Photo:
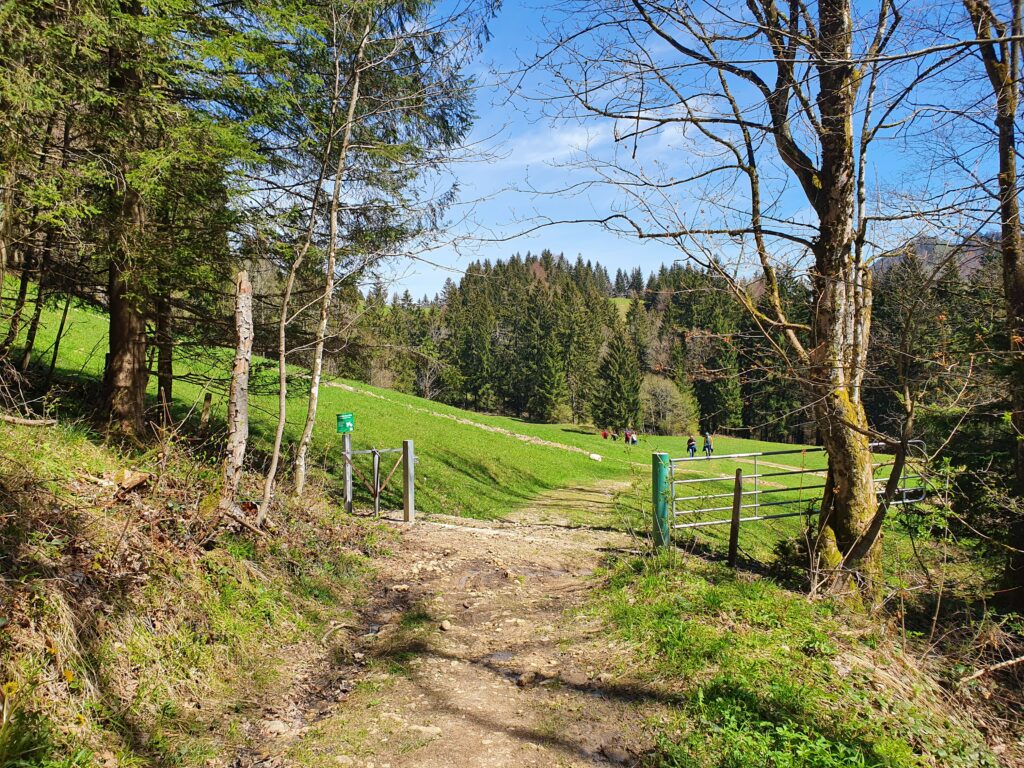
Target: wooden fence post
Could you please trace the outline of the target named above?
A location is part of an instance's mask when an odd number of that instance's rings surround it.
[[[740,520],[742,507],[743,487],[743,478],[742,469],[738,468],[736,470],[730,531],[728,555],[728,563],[729,567],[735,568],[736,564],[738,548],[738,539],[740,527]]]
[[[353,510],[353,481],[352,462],[353,458],[351,453],[352,449],[351,434],[346,432],[343,436],[343,452],[344,464],[343,468],[344,490],[344,506],[346,513],[352,514]]]
[[[415,488],[414,484],[415,474],[415,456],[413,440],[404,440],[402,448],[403,452],[403,500],[404,522],[414,522],[415,516]]]

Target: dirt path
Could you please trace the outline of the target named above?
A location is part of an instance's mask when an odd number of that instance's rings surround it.
[[[362,629],[340,628],[336,652],[341,677],[358,669],[354,684],[320,686],[339,694],[339,703],[305,703],[308,723],[300,727],[275,721],[263,725],[270,742],[262,752],[279,765],[348,765],[375,768],[474,766],[583,766],[634,763],[648,748],[643,721],[659,708],[656,695],[619,677],[625,660],[603,626],[580,610],[593,586],[592,574],[610,552],[631,550],[641,545],[631,537],[613,531],[563,527],[558,511],[584,497],[594,512],[611,501],[610,492],[571,488],[516,514],[519,522],[490,523],[437,516],[401,530],[393,555],[381,563],[380,592],[364,605]]]

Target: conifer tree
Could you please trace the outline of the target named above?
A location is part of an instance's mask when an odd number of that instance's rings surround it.
[[[640,425],[641,417],[640,391],[642,382],[642,374],[637,364],[635,352],[631,347],[621,322],[615,322],[607,352],[601,363],[598,374],[600,382],[598,395],[594,408],[596,425],[615,429],[634,428]]]
[[[565,408],[567,397],[566,376],[560,360],[558,343],[551,333],[542,333],[537,348],[538,356],[532,368],[532,377],[533,386],[528,403],[528,412],[532,421],[557,422]]]
[[[630,303],[626,318],[627,329],[630,339],[635,350],[637,363],[642,372],[649,370],[650,366],[649,355],[652,338],[652,330],[650,317],[645,309],[643,300],[638,296],[634,296]]]
[[[561,338],[567,389],[567,400],[574,422],[578,423],[586,420],[594,393],[602,324],[595,322],[578,290],[571,286],[562,301]]]

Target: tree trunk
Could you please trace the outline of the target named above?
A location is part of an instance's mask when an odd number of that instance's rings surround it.
[[[156,335],[158,390],[161,402],[169,405],[172,401],[173,393],[173,320],[171,306],[166,297],[161,297],[156,304]]]
[[[221,510],[233,512],[236,508],[236,496],[242,475],[248,435],[248,389],[254,331],[252,316],[252,286],[245,271],[240,271],[236,280],[235,322],[236,326],[236,352],[233,365],[229,396],[227,420],[228,429],[223,470],[223,487],[220,503]]]
[[[296,494],[302,496],[306,478],[306,459],[317,415],[319,389],[322,373],[323,357],[329,314],[334,288],[334,282],[338,245],[338,218],[342,185],[347,166],[348,153],[350,149],[357,106],[360,95],[360,83],[364,53],[371,26],[367,23],[352,65],[351,89],[346,120],[336,168],[330,210],[330,228],[324,292],[322,299],[311,371],[309,395],[304,429],[297,448],[294,466]],[[336,83],[340,83],[341,73],[336,70]]]
[[[42,249],[38,270],[37,293],[32,316],[29,323],[26,339],[21,360],[18,367],[23,374],[29,368],[43,308],[45,303],[48,268],[51,262],[51,250],[53,246],[54,234],[52,229],[48,229]]]
[[[59,350],[64,333],[67,318],[72,300],[70,292],[66,298],[55,340],[50,365],[44,383],[44,390],[49,389],[58,359]]]
[[[1011,363],[1009,386],[1012,410],[1011,421],[1015,442],[1015,468],[1016,490],[1018,494],[1024,493],[1024,260],[1017,186],[1015,132],[1016,82],[1007,87],[1015,96],[1000,99],[997,121],[1000,163],[999,185],[1000,193],[1001,241],[1005,304]],[[1010,554],[1004,579],[1004,603],[1018,610],[1024,609],[1024,521],[1019,519],[1012,521],[1009,533]]]
[[[30,273],[28,259],[21,267],[21,272],[18,291],[9,321],[8,331],[0,346],[0,358],[5,357],[18,336],[21,316],[26,302]]]
[[[19,365],[19,369],[22,373],[26,373],[31,364],[33,349],[43,308],[45,303],[45,287],[44,282],[41,278],[37,290],[37,294],[32,316],[29,324],[24,347]]]
[[[979,39],[986,41],[979,45],[979,51],[996,100],[995,124],[999,159],[998,188],[1004,297],[1011,364],[1008,384],[1011,406],[1011,424],[1014,435],[1015,486],[1018,494],[1024,493],[1024,241],[1022,237],[1017,174],[1015,123],[1017,109],[1021,59],[1021,35],[1024,31],[1024,22],[1020,0],[1012,2],[1012,17],[1008,25],[999,21],[989,0],[963,0]],[[1012,521],[1008,542],[1012,548],[1004,577],[1003,599],[1013,608],[1024,611],[1024,540],[1024,519]],[[993,38],[1005,38],[1011,32],[1015,39],[994,42]]]
[[[40,259],[37,295],[33,313],[26,338],[23,354],[19,367],[24,374],[30,366],[42,311],[44,306],[50,265],[54,262],[53,253],[55,235],[53,227],[48,227]],[[60,167],[65,170],[68,166],[69,152],[71,136],[70,131],[71,121],[69,117],[64,117],[63,122]]]
[[[818,67],[821,86],[819,96],[821,157],[820,178],[812,179],[810,197],[819,216],[819,236],[814,248],[815,262],[813,281],[815,301],[810,358],[810,390],[816,402],[814,413],[828,456],[833,485],[830,508],[822,513],[819,553],[825,567],[833,570],[830,581],[833,591],[845,590],[852,576],[861,594],[874,604],[881,588],[880,536],[863,548],[857,546],[868,532],[878,507],[874,486],[867,420],[861,400],[861,383],[865,369],[870,320],[870,275],[857,260],[854,252],[856,184],[855,150],[853,124],[857,76],[852,60],[852,24],[850,0],[824,0],[819,4],[821,62]]]
[[[258,512],[257,525],[262,525],[268,513],[274,495],[276,479],[279,466],[284,432],[286,427],[287,385],[287,328],[289,321],[290,300],[298,271],[311,247],[317,220],[317,211],[324,180],[327,174],[335,136],[340,84],[340,79],[336,78],[326,140],[312,201],[304,240],[289,270],[282,301],[278,326],[278,418],[270,463],[264,482],[263,495]]]
[[[148,379],[146,354],[147,350],[145,319],[138,307],[129,284],[131,278],[112,260],[110,267],[109,349],[105,379],[105,405],[111,431],[130,437],[141,437],[144,430],[145,393]]]
[[[141,291],[137,285],[127,256],[132,233],[142,228],[144,217],[141,198],[134,190],[128,189],[125,194],[121,231],[109,264],[109,348],[105,378],[105,406],[111,430],[128,437],[140,438],[144,430],[145,394],[148,380],[147,345],[145,317],[140,306]]]

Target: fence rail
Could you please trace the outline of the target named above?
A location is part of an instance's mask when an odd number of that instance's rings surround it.
[[[654,453],[652,459],[655,546],[668,546],[673,531],[730,525],[729,564],[736,565],[739,527],[743,523],[812,515],[818,513],[827,478],[827,454],[824,448],[817,447],[694,457],[672,458],[666,453]],[[909,459],[890,504],[897,505],[916,503],[925,500],[926,488],[922,471],[913,471]],[[893,465],[890,461],[872,462],[877,494],[882,496],[887,478],[877,474]],[[921,458],[925,453],[924,442],[913,441],[907,445]],[[700,472],[706,467],[714,474],[696,477],[677,477],[681,473]],[[707,514],[730,512],[730,516],[702,520]],[[789,457],[799,457],[799,464],[790,464]],[[822,480],[816,483],[807,475],[818,475]],[[749,475],[741,464],[752,465]],[[881,444],[871,444],[872,450],[882,448]],[[766,514],[761,514],[762,510],[777,510]]]

